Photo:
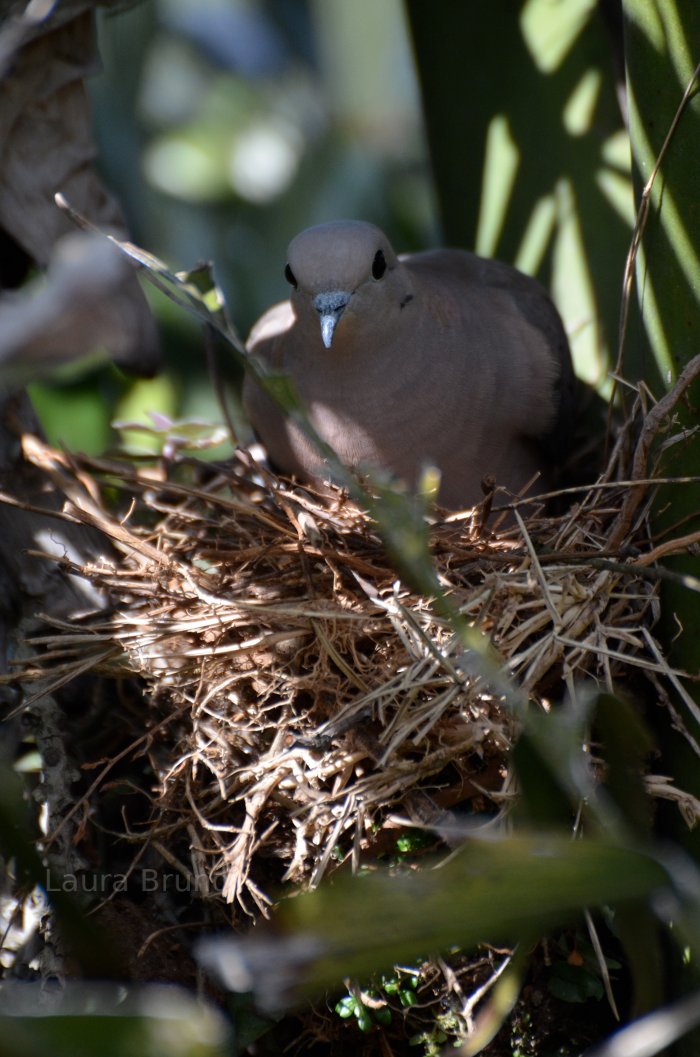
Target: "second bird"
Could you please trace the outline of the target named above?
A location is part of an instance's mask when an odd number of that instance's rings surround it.
[[[442,249],[398,257],[381,229],[365,222],[341,221],[306,229],[290,243],[285,274],[292,288],[289,300],[271,307],[253,327],[247,348],[274,369],[289,375],[316,431],[350,468],[386,467],[413,487],[423,466],[436,465],[441,475],[439,502],[452,510],[470,506],[484,498],[481,483],[487,475],[517,494],[539,470],[541,476],[531,493],[547,489],[549,468],[561,455],[564,437],[571,420],[574,382],[568,342],[558,313],[541,285],[508,265],[459,250]],[[276,469],[311,482],[329,479],[329,472],[315,447],[249,375],[244,385],[244,401],[253,426]]]

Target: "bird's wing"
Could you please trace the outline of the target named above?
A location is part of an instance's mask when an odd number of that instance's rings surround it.
[[[561,441],[573,421],[576,396],[576,379],[574,374],[568,339],[560,316],[544,287],[535,279],[502,262],[476,257],[482,280],[487,286],[508,289],[518,309],[529,323],[542,333],[551,356],[558,367],[558,375],[555,385],[555,396],[558,413],[551,431],[546,437],[559,436]]]
[[[410,270],[430,290],[433,302],[448,298],[461,305],[465,334],[469,333],[476,319],[501,338],[501,342],[494,340],[490,348],[490,355],[497,358],[494,366],[500,381],[500,391],[506,407],[506,383],[512,382],[512,395],[525,410],[528,400],[534,413],[525,415],[525,421],[532,424],[532,434],[549,435],[571,421],[574,398],[575,383],[568,342],[560,317],[544,288],[536,280],[501,262],[480,257],[466,251],[445,249],[416,254],[405,259]],[[548,415],[542,413],[548,405],[552,408]]]

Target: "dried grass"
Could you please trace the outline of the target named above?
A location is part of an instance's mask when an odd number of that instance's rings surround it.
[[[40,679],[40,693],[88,668],[142,676],[150,704],[143,737],[132,751],[148,750],[158,781],[155,816],[145,839],[173,859],[174,838],[186,836],[191,861],[174,863],[203,896],[235,903],[254,916],[266,911],[269,884],[315,885],[336,860],[372,858],[390,849],[400,819],[430,824],[457,804],[497,812],[511,795],[507,753],[519,725],[506,695],[465,662],[464,645],[430,603],[397,578],[371,518],[339,492],[321,495],[266,474],[241,450],[225,468],[184,460],[167,467],[140,467],[134,461],[68,457],[31,439],[26,452],[67,496],[66,514],[101,531],[115,546],[111,558],[69,570],[85,575],[111,602],[108,611],[55,629],[35,643],[40,651],[22,677]],[[573,505],[559,517],[517,516],[512,527],[493,532],[479,526],[479,516],[451,515],[430,525],[431,548],[443,588],[464,616],[489,635],[513,684],[542,708],[590,682],[609,690],[640,672],[660,695],[677,680],[652,633],[659,605],[646,517],[652,482],[640,445],[648,452],[651,436],[642,428],[635,461],[631,439],[639,431],[633,420],[621,431],[603,478],[573,495]],[[697,811],[684,795],[661,778],[650,784],[662,796],[676,796],[690,821]],[[109,761],[91,787],[92,796],[110,771]]]

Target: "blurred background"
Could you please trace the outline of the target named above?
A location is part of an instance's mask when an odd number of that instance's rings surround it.
[[[303,227],[341,217],[366,219],[383,226],[400,252],[451,243],[511,261],[547,285],[564,317],[579,375],[607,394],[610,356],[614,358],[621,280],[633,218],[628,139],[623,124],[624,90],[618,75],[622,43],[617,0],[478,0],[467,5],[429,5],[414,0],[192,0],[146,0],[127,9],[97,12],[102,69],[89,83],[101,175],[123,205],[134,241],[178,272],[211,259],[235,326],[243,337],[264,309],[287,294],[283,273],[287,243]],[[109,425],[115,420],[145,420],[152,411],[173,419],[222,420],[207,371],[200,325],[165,298],[147,289],[161,328],[165,369],[154,380],[133,379],[108,366],[69,381],[32,387],[33,398],[51,439],[88,452],[102,451],[120,438]],[[240,374],[233,357],[222,356],[234,401]],[[156,442],[140,434],[138,445]]]

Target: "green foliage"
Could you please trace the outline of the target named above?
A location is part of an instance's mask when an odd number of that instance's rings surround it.
[[[637,281],[630,300],[628,327],[621,353],[626,377],[643,381],[658,399],[675,384],[682,371],[697,366],[697,322],[700,310],[700,206],[697,193],[698,147],[700,140],[700,96],[697,89],[700,70],[700,6],[692,0],[623,0],[630,130],[635,188],[639,205],[636,258],[632,262],[632,274]],[[652,510],[652,523],[657,541],[685,535],[690,542],[700,529],[700,484],[700,441],[697,434],[697,407],[700,391],[697,377],[675,410],[675,421],[669,432],[686,435],[671,445],[668,435],[659,438],[654,453],[661,474],[686,479],[685,483],[668,485],[657,490]],[[664,565],[681,577],[663,581],[661,597],[661,631],[670,661],[683,671],[697,672],[700,664],[697,596],[683,584],[682,576],[698,577],[700,566],[695,547],[689,544],[679,556],[665,559]],[[681,787],[699,796],[697,749],[673,730],[661,732],[666,767]],[[700,985],[694,958],[688,964],[671,966],[675,988],[685,991]],[[700,730],[695,703],[690,698],[677,703],[696,747]],[[697,834],[681,833],[680,838],[698,862],[700,846]],[[679,1052],[696,1054],[700,1036],[696,1031]],[[687,1022],[676,1035],[688,1030]],[[698,701],[697,686],[691,696]]]
[[[284,903],[276,915],[277,926],[286,935],[304,937],[304,945],[319,955],[310,958],[298,980],[298,993],[309,996],[335,984],[341,977],[366,978],[379,967],[402,963],[424,949],[444,950],[456,943],[467,949],[485,941],[515,943],[520,935],[540,933],[579,914],[583,907],[644,899],[669,889],[672,881],[662,863],[649,854],[592,838],[576,841],[554,835],[522,835],[497,839],[471,838],[438,869],[402,874],[377,873],[359,878],[343,878],[314,892]],[[275,974],[285,977],[288,967],[284,940],[275,964],[266,965],[265,989],[276,997]]]
[[[397,850],[401,856],[414,856],[433,844],[434,840],[433,836],[429,833],[418,830],[412,830],[406,832],[399,837],[396,842],[396,846]]]
[[[646,185],[649,209],[644,220],[641,244],[636,257],[636,295],[631,306],[631,331],[625,349],[625,376],[633,380],[643,378],[657,395],[667,388],[698,349],[693,336],[700,299],[700,250],[698,244],[700,213],[697,192],[697,145],[700,134],[700,100],[696,85],[700,29],[700,8],[690,0],[624,0],[629,118],[635,188],[640,205]]]
[[[392,1009],[397,1012],[409,1009],[419,1002],[417,992],[420,970],[402,966],[389,973],[376,975],[366,988],[353,987],[337,1002],[334,1008],[339,1017],[344,1020],[355,1018],[360,1031],[367,1033],[377,1028],[384,1029],[391,1027],[393,1019]],[[420,1042],[424,1041],[421,1035]],[[440,1032],[444,1040],[444,1034]]]
[[[423,94],[425,118],[445,239],[509,261],[540,277],[552,290],[567,325],[579,375],[607,390],[604,374],[615,343],[622,271],[634,213],[629,168],[629,147],[618,103],[614,55],[621,59],[622,37],[593,0],[520,0],[493,0],[489,4],[427,5],[420,0],[406,0]]]
[[[105,412],[105,406],[112,406],[117,398],[115,390],[118,384],[115,371],[111,368],[103,368],[98,375],[88,375],[74,384],[34,384],[29,387],[30,396],[35,410],[50,441],[57,444],[64,444],[74,450],[95,454],[102,453],[112,440],[109,417]],[[102,399],[107,389],[108,400]]]
[[[448,1035],[439,1027],[429,1031],[424,1031],[413,1036],[409,1040],[409,1046],[422,1046],[425,1057],[438,1057],[448,1039]]]
[[[700,96],[697,91],[699,70],[700,7],[690,0],[625,0],[630,122],[635,184],[640,204],[639,245],[635,263],[636,285],[630,306],[629,332],[623,349],[625,376],[643,380],[657,397],[674,384],[683,368],[698,354],[696,332],[700,301],[700,207],[697,194],[698,144],[700,140]],[[697,619],[697,598],[679,583],[664,584],[662,612],[671,656],[681,669],[695,672],[700,664],[697,636],[692,629]],[[700,483],[690,482],[660,489],[654,508],[654,525],[658,533],[690,534],[699,530]],[[700,440],[694,431],[681,442],[666,448],[660,463],[661,474],[691,478],[700,475]],[[695,430],[700,387],[696,381],[676,410],[678,429]],[[700,562],[689,547],[683,557],[667,559],[670,568],[698,577]],[[689,632],[678,635],[679,627]]]
[[[4,990],[0,1004],[0,1027],[3,1057],[44,1057],[48,1052],[54,1057],[93,1057],[98,1053],[108,1057],[225,1057],[230,1053],[231,1039],[224,1019],[213,1007],[200,1002],[185,991],[172,988],[147,987],[132,991],[88,983],[71,985],[60,994],[41,996],[41,985],[18,985]]]
[[[368,992],[351,990],[335,1006],[338,1016],[373,1031],[415,1000],[416,980],[389,967],[425,952],[501,937],[525,950],[530,938],[579,920],[584,909],[611,905],[636,992],[636,1012],[660,1006],[660,930],[687,952],[700,943],[700,891],[693,867],[675,847],[655,843],[641,770],[651,743],[632,706],[609,695],[591,695],[547,715],[528,712],[526,697],[511,684],[489,640],[464,622],[440,589],[427,546],[424,516],[430,504],[431,481],[417,499],[397,491],[392,481],[376,478],[371,499],[324,448],[341,482],[372,511],[403,578],[428,597],[464,645],[462,669],[493,684],[524,725],[514,756],[522,793],[511,836],[465,840],[464,847],[434,869],[346,879],[283,905],[276,919],[280,938],[263,970],[293,970],[302,993],[315,995],[348,976],[379,980]],[[594,0],[446,5],[407,0],[446,240],[507,258],[550,283],[568,320],[580,373],[596,381],[614,341],[623,263],[632,215],[627,138],[617,109],[610,37]],[[115,175],[143,242],[175,260],[212,255],[235,293],[236,317],[247,323],[284,289],[274,271],[290,235],[307,223],[343,214],[366,216],[402,232],[405,246],[427,239],[427,192],[404,160],[388,181],[386,160],[369,164],[348,135],[326,127],[314,140],[307,62],[287,70],[281,89],[225,70],[212,73],[191,41],[158,25],[154,4],[134,13],[142,29],[124,39],[113,108],[132,100],[149,51],[147,186],[134,188],[138,140],[131,113],[108,117]],[[685,105],[649,195],[650,209],[636,265],[641,308],[632,312],[625,350],[624,373],[660,394],[697,351],[700,208],[697,190],[700,96],[696,93]],[[176,276],[153,255],[133,252],[160,292],[159,313],[169,329],[172,323],[169,298],[192,315],[198,326],[168,331],[168,374],[156,383],[129,383],[111,371],[72,389],[36,389],[36,403],[53,439],[95,452],[110,442],[113,410],[124,420],[121,439],[160,452],[193,386],[182,381],[203,374],[200,323],[241,357],[241,342],[224,311],[222,295],[208,266]],[[651,176],[698,57],[700,8],[695,0],[624,0],[631,134],[637,195]],[[182,1017],[163,1018],[153,1009],[124,1015],[2,1018],[3,1053],[215,1054],[231,1041],[200,1029],[199,1012],[183,1000]],[[251,131],[290,148],[295,179],[263,205],[247,199],[240,167],[232,184],[225,169],[251,141]],[[564,947],[556,951],[548,990],[569,1004],[603,1000],[601,957],[577,933],[578,964]],[[674,644],[679,666],[699,669],[696,598],[674,587],[663,597],[670,642],[677,629],[673,613],[686,630]],[[42,865],[21,835],[21,812],[1,794],[4,849],[36,881]],[[696,485],[660,494],[656,525],[661,530],[700,510]],[[695,475],[700,467],[698,436],[664,454],[665,469]],[[308,432],[303,409],[284,378],[259,375],[264,385]],[[410,1040],[431,1057],[457,1027],[448,1018]],[[212,441],[206,427],[189,421],[180,425],[178,446],[196,450]],[[76,908],[58,895],[55,908],[73,943],[82,943]],[[587,744],[593,728],[607,769],[604,788],[594,781]],[[134,438],[132,421],[151,413],[149,430]],[[531,1053],[525,1023],[512,1054]],[[679,421],[695,426],[696,391]],[[400,838],[400,856],[419,851],[410,835]],[[185,90],[169,97],[170,71],[181,77]],[[519,970],[497,1015],[511,1009]],[[570,835],[571,818],[580,816],[584,834]],[[693,1020],[678,1018],[670,1042]],[[379,139],[399,122],[393,112]],[[698,575],[697,557],[681,564]],[[198,230],[192,202],[206,222]],[[250,1021],[251,1039],[265,1027]]]

